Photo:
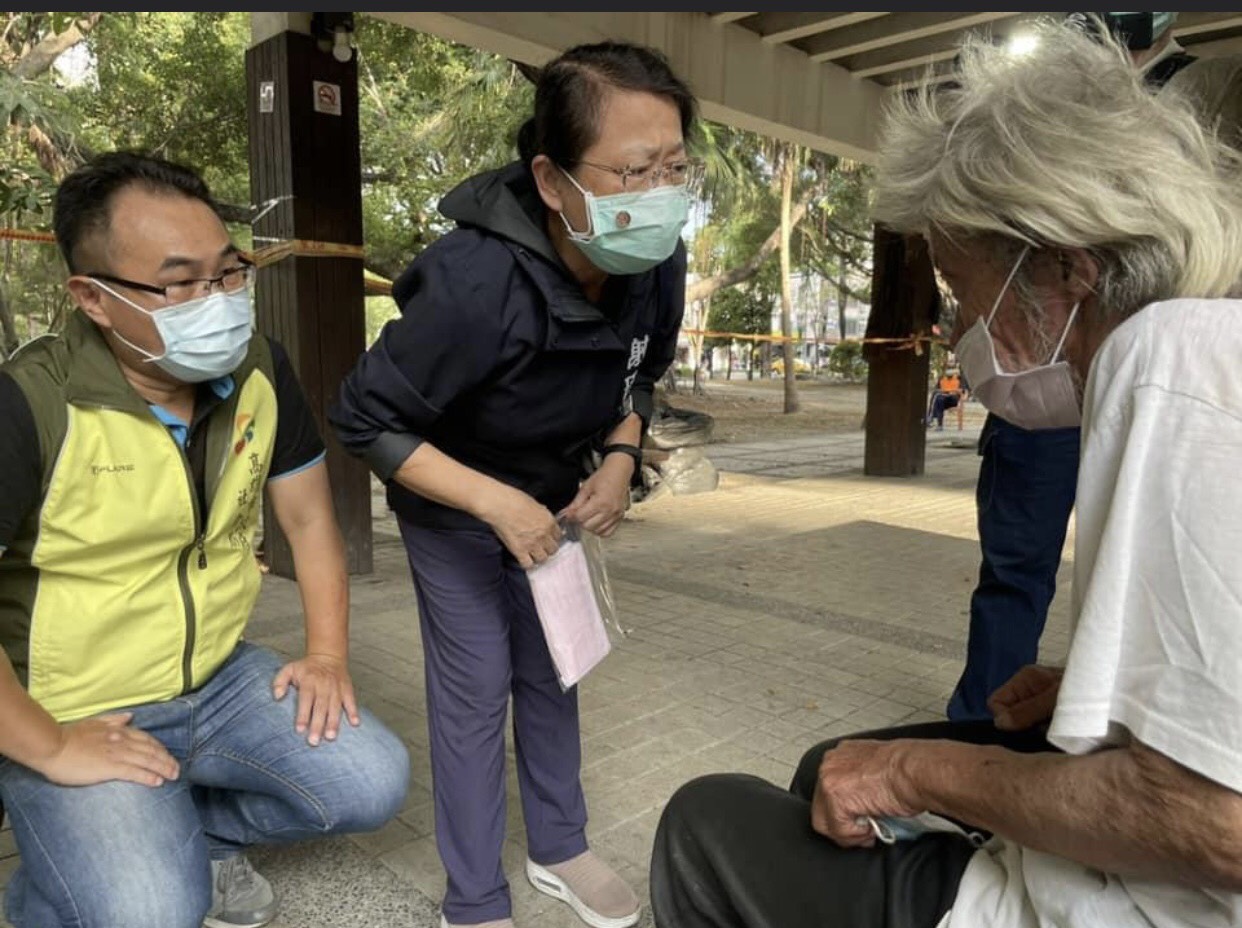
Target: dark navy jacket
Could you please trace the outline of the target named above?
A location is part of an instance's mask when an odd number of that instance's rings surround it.
[[[365,458],[388,487],[389,502],[398,515],[415,524],[441,528],[480,528],[474,517],[421,497],[390,481],[391,475],[424,440],[459,462],[524,491],[556,513],[571,501],[584,474],[584,458],[631,409],[650,421],[654,385],[673,359],[684,306],[685,246],[659,267],[643,274],[609,278],[599,305],[591,303],[557,256],[544,229],[545,208],[524,165],[514,165],[470,179],[449,193],[440,204],[440,212],[460,225],[422,252],[393,285],[401,317],[388,323],[345,380],[328,416],[346,449]]]

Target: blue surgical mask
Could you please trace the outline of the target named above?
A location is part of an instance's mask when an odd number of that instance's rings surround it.
[[[188,384],[209,381],[232,373],[245,358],[252,332],[252,313],[249,287],[231,293],[219,292],[154,311],[148,310],[126,298],[97,279],[94,284],[131,307],[151,317],[164,346],[163,354],[155,355],[127,340],[113,329],[118,339],[175,378]]]
[[[587,232],[574,230],[564,215],[560,214],[571,240],[595,266],[610,274],[636,274],[649,270],[666,260],[673,254],[682,229],[688,220],[689,196],[685,186],[668,185],[638,192],[598,196],[584,189],[568,172],[564,173],[584,197],[589,224]]]
[[[914,816],[904,817],[891,816],[885,817],[864,816],[864,820],[869,826],[879,842],[890,845],[898,842],[915,840],[927,834],[940,832],[959,835],[965,837],[978,848],[987,842],[983,835],[975,831],[966,829],[948,819],[930,812],[924,812]]]

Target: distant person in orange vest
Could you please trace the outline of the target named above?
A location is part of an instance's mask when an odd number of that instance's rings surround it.
[[[958,431],[964,430],[964,404],[969,395],[957,367],[949,367],[939,378],[936,389],[933,393],[926,422],[928,428],[934,420],[938,431],[943,431],[944,414],[948,410],[957,409]]]

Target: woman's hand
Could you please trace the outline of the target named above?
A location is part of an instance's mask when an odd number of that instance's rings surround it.
[[[549,510],[527,494],[514,488],[505,486],[498,489],[484,512],[484,519],[492,528],[505,546],[523,568],[528,569],[545,561],[558,550],[562,532],[556,518]]]
[[[627,454],[613,453],[604,458],[599,468],[583,483],[574,499],[561,513],[562,517],[601,537],[608,537],[614,532],[622,520],[629,503],[629,489],[635,463]]]

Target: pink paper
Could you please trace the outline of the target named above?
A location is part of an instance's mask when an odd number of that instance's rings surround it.
[[[566,690],[576,684],[610,652],[611,645],[595,596],[583,547],[580,542],[566,541],[549,560],[529,571],[528,576],[536,608],[560,683]]]

